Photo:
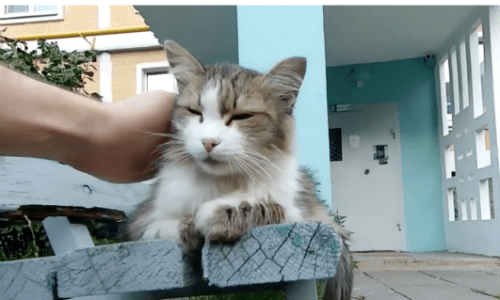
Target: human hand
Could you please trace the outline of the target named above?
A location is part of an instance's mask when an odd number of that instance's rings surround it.
[[[105,120],[99,127],[94,129],[86,149],[68,158],[68,163],[73,167],[107,181],[119,183],[140,181],[152,178],[156,172],[155,164],[161,153],[159,146],[169,140],[166,135],[170,132],[171,111],[173,107],[173,95],[164,91],[154,91],[138,95],[123,101],[105,105]]]

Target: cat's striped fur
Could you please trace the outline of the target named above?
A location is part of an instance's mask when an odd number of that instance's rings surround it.
[[[307,173],[298,166],[295,148],[295,126],[292,112],[306,69],[306,58],[293,57],[280,62],[268,72],[263,74],[235,65],[225,65],[205,67],[188,52],[173,41],[167,41],[165,45],[168,60],[177,81],[179,91],[172,119],[173,134],[170,141],[166,143],[157,182],[150,198],[141,204],[136,215],[132,218],[129,233],[133,239],[148,238],[177,238],[189,250],[200,247],[203,238],[222,242],[235,241],[253,227],[268,224],[313,221],[328,223],[340,233],[344,241],[344,248],[336,277],[328,281],[325,299],[348,300],[352,289],[351,257],[345,241],[348,237],[347,232],[337,225],[328,214],[325,206],[317,199],[315,184]]]

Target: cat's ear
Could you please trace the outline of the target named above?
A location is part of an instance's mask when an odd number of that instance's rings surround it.
[[[306,71],[306,58],[302,57],[292,57],[281,61],[274,66],[266,75],[270,80],[272,89],[278,99],[283,103],[288,114],[291,114]]]
[[[166,53],[167,59],[169,63],[171,69],[171,73],[176,77],[178,84],[179,90],[186,86],[192,79],[203,71],[203,66],[193,55],[183,48],[173,40],[167,40],[164,45]]]

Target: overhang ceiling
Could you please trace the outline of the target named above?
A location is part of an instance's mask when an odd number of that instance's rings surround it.
[[[204,64],[212,64],[220,62],[238,63],[238,51],[236,13],[236,6],[134,6],[144,18],[146,23],[162,45],[166,39],[173,39],[189,51]]]
[[[438,51],[457,25],[474,10],[474,6],[324,6],[326,58],[327,66],[336,66],[387,61],[419,57]],[[136,6],[143,17],[161,43],[168,39],[174,39],[191,52],[206,65],[218,62],[238,62],[238,55],[236,6]]]
[[[419,57],[438,51],[457,25],[474,10],[474,6],[324,6],[326,56],[327,66],[335,66],[396,60]]]

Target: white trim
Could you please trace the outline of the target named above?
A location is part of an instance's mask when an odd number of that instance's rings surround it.
[[[112,27],[110,26],[111,16],[110,5],[108,4],[99,4],[98,7],[98,28],[101,29],[106,29]]]
[[[99,60],[100,64],[99,69],[100,93],[102,97],[103,95],[102,101],[107,103],[111,103],[113,98],[112,95],[112,68],[111,55],[108,53],[101,53],[99,56]]]
[[[141,32],[107,35],[97,36],[94,45],[94,50],[101,52],[107,52],[123,50],[145,49],[150,48],[155,48],[160,49],[161,45],[156,38],[153,33],[149,31],[150,32]],[[75,51],[82,51],[91,50],[91,45],[82,38],[78,37],[77,38],[55,39],[46,40],[52,42],[57,42],[60,49],[68,52]],[[29,51],[37,49],[37,41],[27,41]],[[88,37],[89,42],[93,40],[93,37]]]
[[[0,12],[0,24],[10,24],[25,23],[42,22],[60,20],[64,19],[64,5],[56,5],[56,12],[34,12],[34,5],[30,5],[30,12],[22,13],[13,13],[5,14],[5,7],[8,5],[1,5]]]
[[[147,91],[147,75],[151,73],[159,73],[163,72],[168,73],[169,71],[169,65],[167,61],[160,61],[162,62],[143,63],[136,65],[136,93],[139,94]],[[174,83],[176,89],[177,89],[175,81]]]

